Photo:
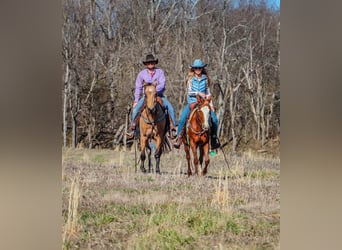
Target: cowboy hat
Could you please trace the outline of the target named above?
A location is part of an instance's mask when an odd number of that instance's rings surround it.
[[[190,68],[203,68],[207,66],[208,65],[204,63],[199,59],[195,59],[192,65],[190,65]]]
[[[151,54],[149,54],[146,56],[146,60],[142,62],[144,63],[143,64],[147,65],[145,64],[149,63],[153,63],[158,64],[158,59],[154,58],[155,57]]]

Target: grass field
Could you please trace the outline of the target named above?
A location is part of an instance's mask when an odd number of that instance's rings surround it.
[[[230,166],[228,170],[221,152],[211,158],[207,176],[197,176],[187,177],[185,152],[181,149],[162,155],[161,162],[162,175],[144,174],[139,171],[135,172],[135,156],[134,151],[63,149],[63,159],[62,176],[63,180],[62,193],[63,249],[279,249],[280,227],[280,158],[250,152],[233,154],[227,154]]]

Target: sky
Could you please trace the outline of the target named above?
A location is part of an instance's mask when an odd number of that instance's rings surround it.
[[[280,0],[266,0],[266,2],[267,2],[269,6],[274,7],[277,9],[280,9]]]
[[[274,8],[278,10],[280,9],[280,0],[266,0],[267,5],[272,8]],[[236,3],[239,1],[237,0],[232,0]]]

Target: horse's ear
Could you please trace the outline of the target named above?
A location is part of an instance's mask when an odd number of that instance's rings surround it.
[[[158,83],[156,79],[153,83],[154,87],[155,85],[155,88]]]
[[[212,99],[212,95],[211,95],[207,98],[207,99],[209,103]]]
[[[147,84],[143,79],[143,86],[144,88]]]

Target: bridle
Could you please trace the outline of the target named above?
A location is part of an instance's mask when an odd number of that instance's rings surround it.
[[[201,124],[201,131],[197,131],[193,129],[193,126],[192,128],[190,121],[189,123],[189,127],[192,132],[197,135],[201,135],[200,136],[208,132],[209,130],[209,126],[208,128],[204,128],[203,125],[204,121],[203,123],[201,119],[200,118],[200,112],[202,112],[203,114],[202,108],[207,106],[210,111],[210,107],[209,104],[205,104],[201,105],[202,106],[196,108],[195,112],[196,118],[196,122],[197,120],[198,124]]]
[[[165,119],[165,113],[163,112],[161,112],[161,115],[151,121],[151,120],[143,115],[143,113],[141,113],[141,116],[145,123],[150,125],[154,126],[158,123]],[[155,105],[158,105],[160,110],[162,110],[162,106],[160,104],[155,97],[154,104],[152,109],[151,109],[147,107],[147,104],[145,107],[146,112],[152,117],[154,117],[156,111],[158,111],[158,107]],[[146,93],[145,95],[145,101],[146,99]],[[157,94],[154,96],[157,97]]]

